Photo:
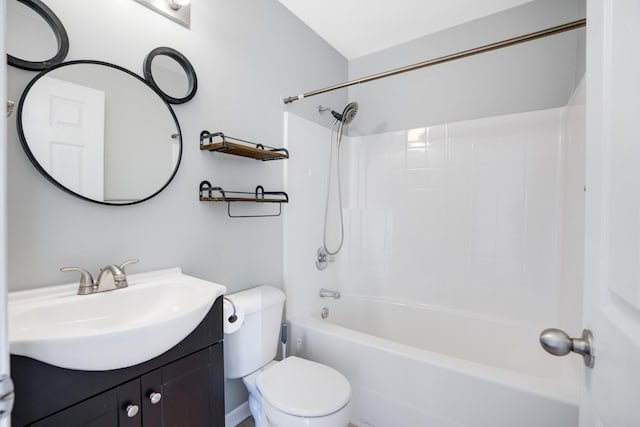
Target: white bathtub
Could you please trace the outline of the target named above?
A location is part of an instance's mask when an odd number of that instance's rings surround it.
[[[321,319],[320,309],[310,315],[290,319],[291,329],[290,352],[295,351],[296,342],[300,337],[302,356],[323,363],[340,370],[352,383],[355,408],[354,420],[358,425],[382,427],[574,427],[578,425],[578,391],[576,370],[570,357],[560,358],[547,355],[538,344],[539,328],[492,318],[427,307],[369,298],[344,296],[340,300],[322,301],[329,309],[328,319]]]

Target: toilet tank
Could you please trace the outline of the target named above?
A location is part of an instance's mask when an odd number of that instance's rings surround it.
[[[281,290],[270,286],[263,285],[225,296],[235,304],[237,310],[243,312],[245,317],[242,327],[234,333],[224,335],[224,369],[226,378],[241,378],[261,368],[274,359],[277,352],[285,295]]]

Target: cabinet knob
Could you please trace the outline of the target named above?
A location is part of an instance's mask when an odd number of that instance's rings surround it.
[[[138,414],[139,410],[139,406],[134,404],[129,404],[125,409],[127,416],[127,417],[132,418],[136,416]]]
[[[152,404],[157,404],[162,398],[162,397],[161,393],[157,392],[152,392],[149,394],[149,398]]]

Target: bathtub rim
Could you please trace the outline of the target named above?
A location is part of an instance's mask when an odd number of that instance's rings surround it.
[[[439,368],[470,376],[536,395],[540,397],[552,399],[562,403],[578,406],[580,397],[578,377],[572,361],[568,359],[557,359],[561,365],[561,377],[557,378],[549,377],[540,377],[480,363],[404,344],[341,326],[320,318],[320,308],[310,313],[295,315],[286,320],[291,323],[336,337],[344,337],[358,344],[374,348],[396,355],[431,364]],[[368,297],[366,299],[388,302],[391,300]],[[485,318],[494,320],[505,319],[494,316],[486,316]],[[429,307],[441,311],[441,307]],[[444,309],[448,312],[456,312],[456,310]],[[522,325],[533,326],[522,321]],[[466,316],[473,317],[466,311]]]
[[[499,323],[506,323],[527,328],[534,328],[545,329],[545,327],[536,323],[519,319],[513,319],[508,317],[486,313],[478,312],[472,312],[445,306],[420,302],[410,301],[403,299],[384,296],[377,296],[346,293],[341,293],[340,300],[320,300],[318,307],[338,304],[342,301],[351,299],[368,301],[376,303],[381,303],[433,311],[469,318]],[[292,314],[292,318],[302,316],[310,313],[304,313]]]

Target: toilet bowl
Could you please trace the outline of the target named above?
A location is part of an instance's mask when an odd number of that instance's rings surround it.
[[[351,413],[351,388],[349,382],[336,370],[318,363],[292,356],[280,362],[271,362],[265,367],[243,378],[244,383],[250,394],[250,408],[256,421],[256,427],[261,422],[262,427],[347,427]]]
[[[241,378],[249,393],[249,407],[257,427],[347,427],[352,413],[351,387],[347,379],[335,369],[319,363],[292,356],[278,362],[273,360],[277,352],[278,336],[284,302],[284,294],[279,289],[268,286],[261,286],[227,296],[233,303],[236,309],[242,312],[244,323],[232,333],[224,335],[225,378]]]

